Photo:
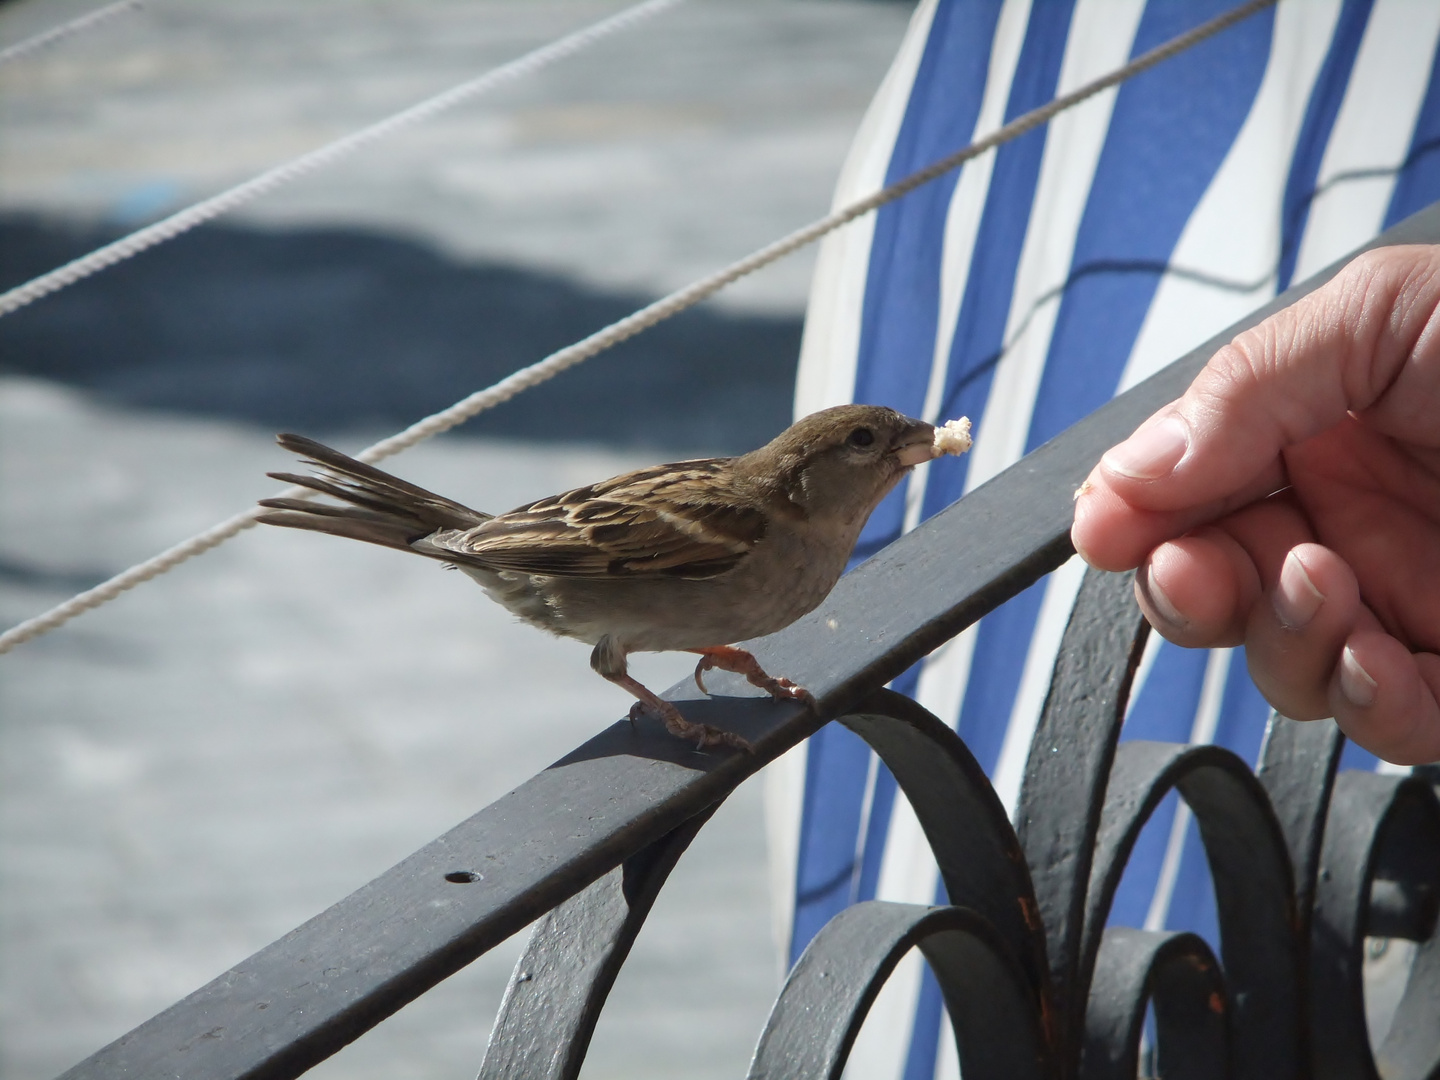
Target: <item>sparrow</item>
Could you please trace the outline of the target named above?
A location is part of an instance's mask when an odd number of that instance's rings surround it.
[[[648,467],[530,503],[498,516],[471,509],[297,434],[280,434],[277,442],[320,471],[315,475],[269,473],[272,478],[332,497],[339,505],[292,498],[261,499],[261,522],[342,536],[407,551],[460,568],[512,614],[542,629],[592,644],[591,668],[635,697],[631,721],[648,709],[675,735],[709,746],[751,747],[738,735],[691,721],[628,674],[627,655],[637,651],[688,651],[700,655],[694,678],[704,693],[703,672],[715,668],[738,673],[779,700],[814,701],[808,692],[786,678],[767,675],[753,655],[730,644],[779,631],[820,605],[840,577],[869,514],[912,466],[969,447],[968,420],[938,429],[885,407],[843,404],[802,418],[764,447],[738,457],[697,459]]]

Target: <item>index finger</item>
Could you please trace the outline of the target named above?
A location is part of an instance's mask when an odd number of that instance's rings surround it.
[[[1358,256],[1327,285],[1240,335],[1214,355],[1183,396],[1151,417],[1127,440],[1107,453],[1086,482],[1072,534],[1078,551],[1094,564],[1111,570],[1136,566],[1155,545],[1285,486],[1281,451],[1337,425],[1347,414],[1368,411],[1381,421],[1415,415],[1414,401],[1393,402],[1398,382],[1407,377],[1433,396],[1440,359],[1440,248],[1410,246],[1380,249]]]

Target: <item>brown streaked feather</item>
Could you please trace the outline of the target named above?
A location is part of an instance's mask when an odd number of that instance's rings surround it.
[[[285,498],[261,500],[273,512],[260,517],[262,522],[338,535],[411,551],[436,559],[505,571],[566,577],[669,576],[707,579],[731,570],[766,533],[765,511],[735,496],[733,458],[705,459],[647,468],[534,502],[498,517],[474,511],[304,437],[286,434],[277,441],[323,471],[319,476],[272,472],[271,477],[325,494],[345,504],[338,506]]]
[[[277,436],[277,442],[285,449],[305,456],[307,463],[326,469],[333,475],[329,477],[307,477],[290,474],[269,474],[273,477],[304,486],[352,503],[411,518],[418,523],[435,527],[471,527],[489,519],[491,515],[475,510],[357,460],[316,441],[299,435],[285,433]]]
[[[706,459],[649,468],[529,504],[461,533],[436,533],[428,543],[498,569],[559,576],[670,576],[706,578],[721,574],[737,565],[764,535],[767,517],[761,509],[722,499],[730,473],[730,459]]]
[[[411,543],[439,529],[468,529],[488,520],[489,516],[423,489],[300,435],[282,434],[276,439],[282,447],[305,456],[308,462],[326,471],[321,476],[310,476],[291,473],[270,473],[270,477],[330,496],[348,505],[337,506],[291,498],[262,499],[259,504],[274,512],[257,517],[263,523],[332,534],[404,550],[414,550]]]
[[[362,517],[362,512],[342,508],[307,506],[304,510],[292,509],[280,509],[256,517],[261,523],[324,533],[367,542],[400,550],[412,550],[406,531],[396,525],[393,521]]]

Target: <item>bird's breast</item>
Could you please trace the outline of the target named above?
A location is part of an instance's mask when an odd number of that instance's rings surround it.
[[[491,597],[522,619],[547,630],[594,644],[608,634],[628,651],[662,651],[700,648],[760,637],[783,628],[821,604],[843,570],[855,537],[819,529],[805,522],[773,528],[735,568],[715,577],[695,580],[661,576],[567,577],[517,574],[465,568]]]

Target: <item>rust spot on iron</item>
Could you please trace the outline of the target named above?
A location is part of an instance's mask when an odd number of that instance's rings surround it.
[[[1021,897],[1019,901],[1023,919],[1028,929],[1032,931],[1038,931],[1042,925],[1036,901],[1029,897]]]

